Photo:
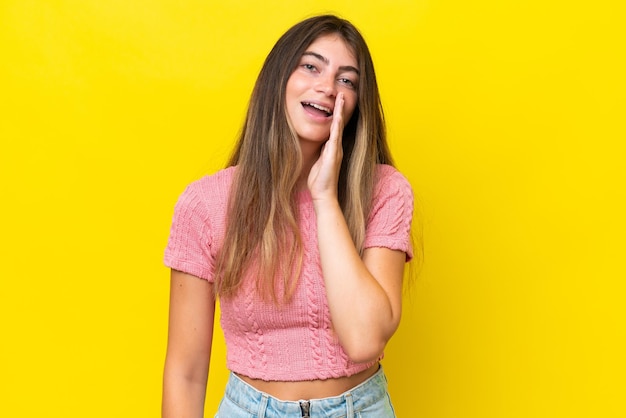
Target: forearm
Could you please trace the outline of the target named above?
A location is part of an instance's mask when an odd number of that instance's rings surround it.
[[[321,262],[331,316],[335,330],[343,347],[354,361],[373,361],[383,350],[386,343],[397,327],[400,313],[394,311],[390,296],[370,271],[355,248],[344,217],[337,200],[315,201],[318,240]]]

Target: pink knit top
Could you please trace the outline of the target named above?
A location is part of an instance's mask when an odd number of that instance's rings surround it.
[[[303,267],[294,295],[289,303],[277,306],[261,299],[255,290],[254,278],[245,277],[241,289],[235,296],[220,299],[221,316],[220,320],[227,346],[227,367],[234,372],[257,379],[285,381],[298,381],[334,378],[353,375],[368,368],[372,363],[355,363],[350,361],[333,332],[317,244],[315,213],[309,191],[299,193],[299,219],[304,249]],[[231,167],[201,179],[188,186],[177,202],[164,261],[167,266],[210,281],[214,280],[214,263],[225,233],[226,211],[230,188],[236,168]],[[365,247],[383,247],[406,252],[408,261],[412,256],[410,234],[413,206],[412,190],[407,180],[393,167],[381,164],[378,169],[373,204],[366,231]]]

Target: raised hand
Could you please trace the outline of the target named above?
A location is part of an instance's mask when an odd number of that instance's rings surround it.
[[[339,93],[336,98],[335,103],[329,138],[322,147],[319,158],[312,167],[309,174],[307,183],[313,199],[315,200],[328,199],[337,199],[337,194],[338,182],[342,159],[343,157],[342,138],[344,126],[343,112],[344,106],[344,93]]]

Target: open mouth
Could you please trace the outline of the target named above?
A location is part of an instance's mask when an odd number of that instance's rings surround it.
[[[307,102],[302,102],[302,106],[306,108],[311,112],[315,114],[317,114],[321,116],[328,117],[332,116],[332,109],[329,108],[318,104]]]

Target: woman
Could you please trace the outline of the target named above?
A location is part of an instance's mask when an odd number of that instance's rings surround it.
[[[164,262],[172,269],[168,345],[164,376],[163,417],[202,417],[210,357],[216,296],[220,298],[221,322],[227,345],[227,365],[231,373],[217,416],[226,418],[249,417],[320,417],[333,416],[394,417],[385,378],[379,364],[385,346],[400,322],[404,263],[412,258],[410,238],[413,198],[409,183],[392,167],[373,64],[365,42],[353,24],[333,16],[317,16],[296,24],[279,39],[265,61],[253,91],[245,123],[228,168],[190,184],[177,203]]]

